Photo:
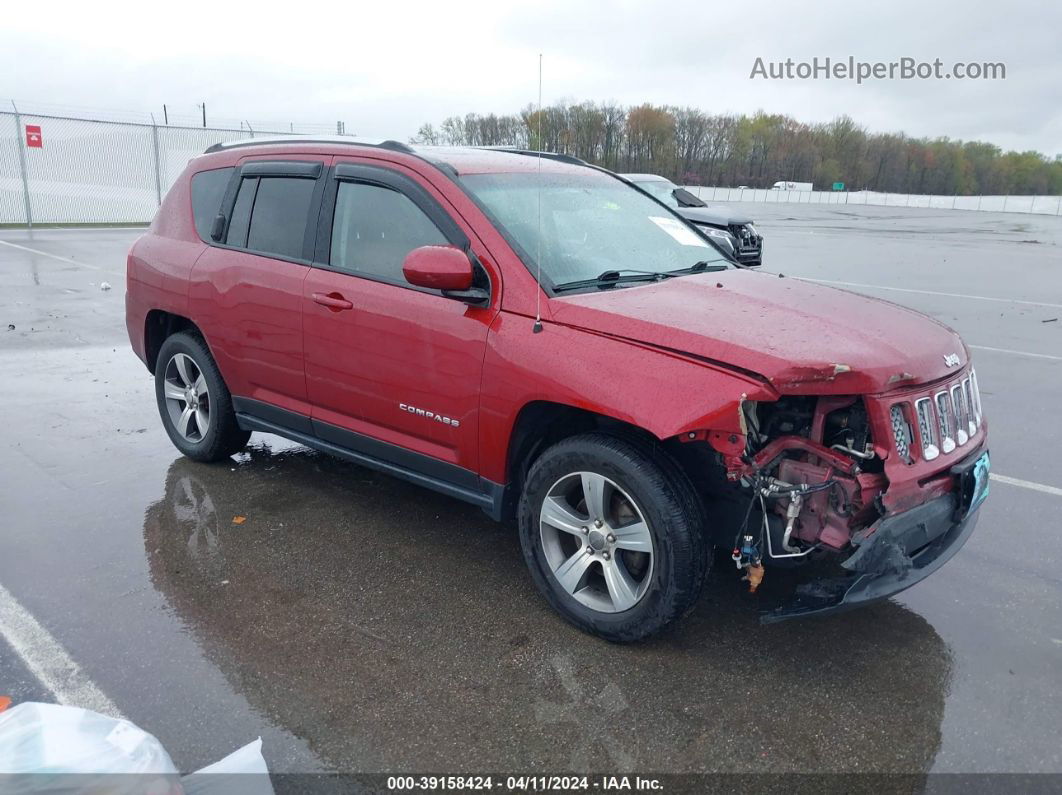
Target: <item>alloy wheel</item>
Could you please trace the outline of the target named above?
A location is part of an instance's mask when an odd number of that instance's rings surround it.
[[[191,357],[180,352],[173,355],[166,365],[164,381],[164,395],[167,410],[174,428],[187,441],[197,443],[203,440],[210,428],[210,396],[205,377],[201,369]]]
[[[617,613],[631,609],[646,595],[653,575],[654,549],[652,534],[642,512],[632,497],[612,480],[594,472],[575,472],[560,478],[549,490],[542,504],[539,520],[542,548],[549,567],[562,589],[586,607],[602,612]]]

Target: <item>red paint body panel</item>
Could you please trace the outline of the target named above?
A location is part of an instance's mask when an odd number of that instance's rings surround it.
[[[895,304],[799,280],[751,270],[736,270],[683,277],[635,288],[609,290],[550,300],[556,322],[647,342],[736,365],[764,375],[779,391],[803,394],[867,394],[887,391],[894,386],[893,378],[904,372],[920,384],[957,372],[945,365],[944,354],[956,353],[965,365],[967,353],[958,334],[932,319]]]
[[[449,246],[425,246],[411,251],[403,265],[403,273],[410,284],[427,288],[447,290],[465,290],[471,288],[473,281],[473,274],[471,264],[466,254],[455,247]]]
[[[203,333],[232,394],[263,401],[304,414],[309,414],[303,356],[302,285],[311,269],[305,265],[217,247],[207,247],[191,274],[188,306],[190,316]]]
[[[533,334],[531,319],[503,313],[495,320],[488,342],[481,393],[483,476],[500,483],[507,479],[506,458],[512,428],[520,411],[534,401],[547,401],[589,410],[642,427],[662,439],[705,428],[742,433],[737,406],[743,394],[753,400],[771,400],[778,396],[771,388],[749,377],[674,354],[557,324],[546,325],[542,333]]]
[[[484,348],[494,310],[474,308],[441,296],[324,269],[313,269],[305,281],[303,305],[306,377],[313,418],[470,469],[478,468],[477,423]],[[335,312],[312,301],[313,292],[340,293],[354,305],[351,310]],[[459,422],[459,426],[428,420],[400,408],[404,405],[424,409]]]
[[[127,259],[127,277],[126,306],[127,328],[133,349],[145,363],[145,332],[147,315],[152,310],[164,311],[184,317],[188,314],[187,300],[190,273],[196,260],[206,247],[196,234],[192,220],[189,184],[191,173],[187,170],[167,194],[148,231],[134,242]]]

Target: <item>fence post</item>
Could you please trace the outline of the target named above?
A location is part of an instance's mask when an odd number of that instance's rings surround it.
[[[18,140],[20,169],[23,188],[24,208],[28,229],[33,229],[33,222],[31,204],[28,182],[28,176],[25,151],[25,131],[22,126],[20,113],[12,99],[11,103],[14,110],[14,114],[16,133]]]
[[[162,193],[161,192],[161,174],[160,153],[158,133],[153,114],[152,115],[152,132],[154,159],[157,205],[161,206]]]

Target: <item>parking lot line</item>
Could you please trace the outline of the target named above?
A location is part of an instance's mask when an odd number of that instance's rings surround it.
[[[1062,497],[1062,488],[1011,477],[991,472],[990,477],[991,480],[1056,496]]]
[[[1035,301],[953,293],[878,285],[802,277],[797,276],[798,279],[818,283],[868,289],[892,291],[985,301],[1046,307],[1062,309],[1062,304],[1039,301]]]
[[[1062,356],[1053,355],[1006,349],[987,346],[968,344],[969,348],[994,352],[1052,360],[1057,361],[1062,361]]]
[[[67,258],[62,256],[7,241],[0,240],[0,244],[25,251],[34,254],[50,258],[76,266],[88,268],[93,270],[111,273],[118,273],[99,266]]]
[[[89,709],[119,719],[126,719],[114,703],[92,682],[58,642],[4,587],[0,584],[0,633],[43,687],[50,691],[61,704]]]

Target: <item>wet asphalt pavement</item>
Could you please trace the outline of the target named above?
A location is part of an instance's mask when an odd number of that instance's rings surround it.
[[[83,671],[130,719],[159,738],[183,771],[211,762],[261,734],[271,771],[534,773],[580,771],[672,773],[718,771],[1062,772],[1062,533],[1062,496],[995,481],[972,541],[941,571],[895,599],[840,616],[763,626],[728,561],[719,562],[695,614],[649,642],[621,648],[583,635],[556,617],[532,588],[512,528],[496,525],[473,507],[262,434],[228,465],[199,465],[180,457],[165,436],[155,409],[151,377],[127,347],[124,324],[124,253],[138,230],[0,230],[0,239],[53,257],[0,243],[0,396],[5,428],[0,448],[0,583],[58,640]],[[955,327],[971,345],[982,387],[995,473],[1062,488],[1057,456],[1062,436],[1062,219],[1052,217],[781,204],[745,205],[766,237],[766,268],[793,276],[858,284],[851,288],[926,311]],[[21,700],[50,697],[0,637],[0,691]]]

